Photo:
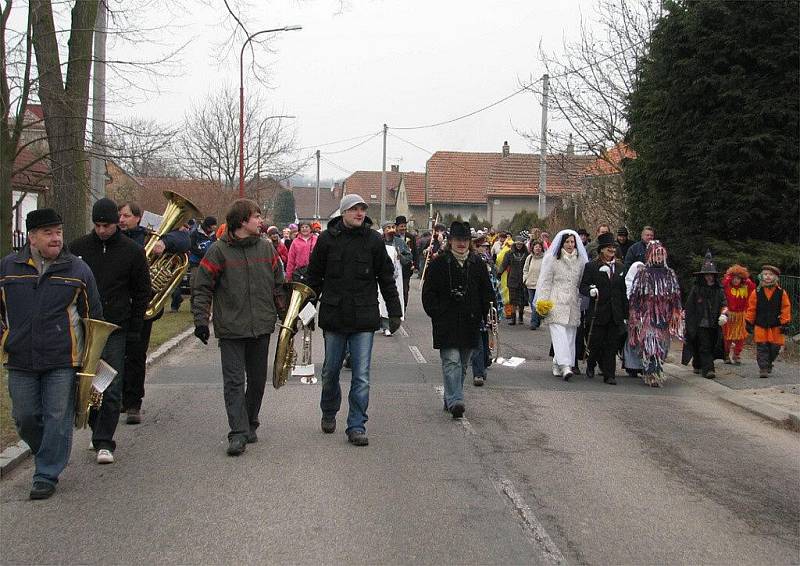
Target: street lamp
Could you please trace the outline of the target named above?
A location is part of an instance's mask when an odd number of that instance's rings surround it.
[[[299,25],[292,25],[272,29],[262,30],[249,35],[243,44],[240,53],[240,133],[239,148],[240,154],[239,171],[240,175],[239,186],[239,197],[244,199],[244,104],[243,67],[243,54],[246,47],[251,40],[262,34],[275,32],[299,30],[303,27]]]

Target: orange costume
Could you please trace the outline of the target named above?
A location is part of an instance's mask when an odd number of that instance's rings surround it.
[[[757,361],[761,377],[766,378],[772,370],[773,363],[784,343],[784,330],[791,320],[791,306],[788,293],[777,284],[777,280],[780,273],[779,269],[773,266],[765,265],[762,269],[762,282],[758,290],[749,296],[746,314],[746,323],[754,327],[754,340],[756,344]]]

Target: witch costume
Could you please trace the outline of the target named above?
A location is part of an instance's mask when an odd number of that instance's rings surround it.
[[[557,234],[544,256],[539,278],[537,282],[534,303],[540,316],[544,316],[544,322],[549,327],[554,354],[553,363],[553,375],[568,379],[573,375],[572,368],[575,361],[575,344],[577,329],[581,319],[580,314],[579,286],[584,268],[589,259],[578,233],[572,230],[563,230]],[[563,242],[568,236],[573,236],[576,246],[571,254],[562,248]]]
[[[645,255],[645,263],[636,262],[632,265],[627,278],[630,283],[629,297],[628,337],[624,356],[626,369],[641,371],[645,383],[652,387],[660,387],[664,380],[663,365],[669,351],[672,337],[682,338],[682,309],[679,282],[674,270],[667,266],[667,250],[658,240],[649,242]]]

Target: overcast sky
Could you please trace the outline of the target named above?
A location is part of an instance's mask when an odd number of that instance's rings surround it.
[[[520,80],[543,75],[537,55],[540,41],[550,51],[559,51],[563,37],[575,37],[581,13],[590,17],[595,0],[512,0],[485,2],[470,0],[285,0],[268,2],[252,1],[247,11],[249,31],[299,24],[303,30],[280,33],[273,45],[274,52],[255,51],[261,62],[269,65],[271,89],[263,87],[246,72],[246,93],[259,91],[270,106],[270,113],[294,115],[299,146],[311,155],[318,144],[378,132],[386,122],[391,132],[427,150],[499,151],[504,140],[509,140],[512,152],[532,151],[514,129],[540,129],[541,108],[535,96],[525,92],[494,108],[455,123],[434,128],[399,131],[390,128],[435,123],[467,113],[518,90]],[[186,0],[177,20],[184,24],[161,35],[169,46],[192,40],[181,56],[182,67],[157,80],[160,92],[133,106],[115,103],[113,94],[109,96],[109,116],[137,115],[178,124],[190,106],[226,82],[238,89],[238,44],[222,67],[214,57],[219,43],[229,36],[220,22],[228,17],[221,0]],[[381,170],[381,135],[355,149],[335,154],[359,141],[323,147],[322,177],[343,177],[354,170]],[[389,135],[386,164],[400,164],[401,170],[423,171],[429,154]],[[109,59],[132,57],[126,53],[112,39]],[[164,23],[157,13],[143,14],[144,25]],[[141,43],[135,52],[145,54],[153,51]]]

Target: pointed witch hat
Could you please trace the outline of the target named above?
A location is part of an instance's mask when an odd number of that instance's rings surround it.
[[[695,275],[706,274],[713,274],[718,275],[719,273],[715,264],[710,250],[707,250],[703,263],[701,270],[695,273]]]

